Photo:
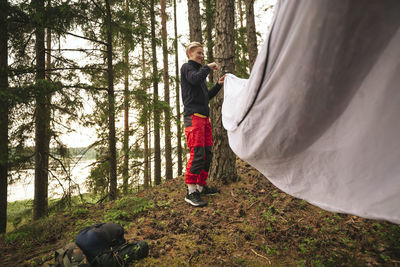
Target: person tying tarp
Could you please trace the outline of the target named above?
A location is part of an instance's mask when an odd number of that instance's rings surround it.
[[[181,66],[181,89],[184,108],[184,117],[185,133],[187,140],[187,145],[190,150],[190,157],[187,164],[185,181],[188,187],[188,191],[186,196],[185,201],[194,206],[204,206],[208,203],[202,199],[200,195],[210,195],[220,192],[218,188],[206,186],[206,182],[212,157],[212,152],[211,148],[213,143],[211,127],[209,117],[210,110],[209,107],[209,102],[213,97],[217,95],[223,85],[225,76],[222,76],[214,86],[209,91],[207,87],[206,79],[211,70],[218,70],[218,65],[214,62],[203,66],[204,54],[203,46],[198,42],[191,42],[186,49],[186,53],[189,61]]]

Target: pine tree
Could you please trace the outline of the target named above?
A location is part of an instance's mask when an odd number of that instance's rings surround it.
[[[254,0],[245,0],[246,8],[246,26],[247,38],[247,42],[249,61],[250,70],[252,69],[258,53],[257,48],[257,38],[255,25],[254,12]]]
[[[177,139],[177,144],[178,166],[178,175],[179,177],[182,173],[183,164],[182,163],[182,137],[181,122],[180,99],[180,86],[179,69],[178,44],[177,23],[176,0],[174,0],[174,39],[175,61],[175,86],[176,100],[175,98],[176,104],[176,117]]]
[[[44,0],[33,0],[32,4],[36,14],[35,42],[36,60],[36,93],[35,124],[35,181],[34,204],[33,218],[36,220],[44,216],[48,205],[48,165],[49,149],[47,141],[49,132],[50,114],[48,99],[48,89],[43,81],[45,80],[45,26],[44,22],[45,16],[45,9]]]
[[[153,84],[153,91],[154,125],[154,183],[157,185],[161,183],[161,162],[160,139],[160,110],[158,106],[158,78],[159,80],[158,73],[157,63],[156,44],[156,38],[155,29],[156,25],[155,14],[155,1],[151,0],[150,5],[151,30],[151,39],[152,55],[153,77],[152,76]]]
[[[115,124],[115,107],[114,84],[113,59],[112,32],[112,18],[111,9],[110,5],[109,0],[105,0],[106,10],[106,15],[105,20],[107,40],[107,69],[108,91],[108,119],[109,139],[108,137],[109,145],[109,166],[110,190],[109,195],[111,200],[115,200],[117,197],[117,180],[116,147]]]
[[[167,27],[166,0],[160,0],[161,10],[161,21],[162,29],[161,33],[162,37],[163,62],[163,72],[164,94],[164,100],[168,106],[164,110],[164,120],[165,140],[164,138],[165,146],[165,165],[166,169],[165,174],[165,178],[168,180],[173,179],[172,162],[171,133],[171,126],[170,103],[170,96],[168,66],[168,55],[167,36],[168,38],[167,31]]]
[[[6,232],[7,218],[7,198],[8,176],[8,147],[9,143],[8,132],[8,124],[9,108],[7,90],[8,92],[8,70],[7,72],[8,64],[8,24],[7,20],[8,14],[8,4],[7,0],[0,0],[0,140],[2,140],[0,143],[0,234]]]
[[[129,99],[130,95],[129,88],[129,43],[128,34],[125,34],[124,39],[124,66],[125,64],[124,73],[124,124],[123,147],[123,164],[122,168],[123,184],[123,194],[127,194],[128,190],[129,170]],[[129,14],[129,1],[125,0],[125,12]],[[125,26],[128,27],[128,25]]]
[[[216,30],[215,55],[219,68],[215,75],[216,81],[224,73],[234,71],[235,42],[234,37],[234,14],[235,0],[217,0],[216,5]],[[228,183],[237,180],[237,176],[235,164],[236,156],[229,147],[227,134],[222,125],[221,114],[221,110],[223,98],[223,92],[220,92],[215,98],[215,104],[213,105],[212,120],[214,141],[213,150],[214,155],[210,171],[210,177],[224,183]]]
[[[206,26],[205,31],[206,40],[207,56],[207,63],[215,62],[214,61],[214,55],[213,50],[214,44],[213,37],[213,31],[215,24],[215,0],[205,0],[203,2],[205,9],[205,13],[204,11],[205,17]],[[208,76],[210,83],[213,83],[214,79],[214,73],[210,72]]]
[[[190,35],[190,41],[192,42],[194,41],[202,43],[203,41],[202,37],[201,18],[200,13],[199,0],[189,0],[187,1],[188,7],[188,16]]]
[[[235,57],[235,74],[241,77],[248,77],[248,61],[246,57],[247,52],[246,33],[246,29],[244,26],[244,18],[242,0],[238,0],[237,3],[237,12],[238,10],[237,23],[235,20],[235,52],[236,50]]]
[[[142,101],[143,111],[143,132],[144,138],[143,147],[144,175],[144,188],[151,186],[151,162],[150,151],[149,147],[151,142],[150,141],[150,133],[149,129],[150,121],[150,113],[148,101]],[[143,95],[147,95],[149,86],[148,85],[146,73],[146,63],[147,65],[146,56],[146,49],[145,42],[147,31],[148,26],[145,22],[143,13],[145,10],[144,2],[141,0],[139,11],[139,23],[141,27],[140,35],[141,51],[141,80],[140,84],[143,91]]]

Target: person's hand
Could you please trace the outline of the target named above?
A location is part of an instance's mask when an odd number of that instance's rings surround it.
[[[220,85],[223,85],[224,83],[225,75],[224,75],[218,80],[218,84]]]
[[[210,63],[207,65],[211,70],[217,70],[218,69],[218,65],[214,62]]]

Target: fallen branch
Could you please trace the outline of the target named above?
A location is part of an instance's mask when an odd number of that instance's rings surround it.
[[[271,265],[271,261],[266,257],[257,253],[257,252],[252,249],[251,250],[254,254],[267,260],[269,265]]]

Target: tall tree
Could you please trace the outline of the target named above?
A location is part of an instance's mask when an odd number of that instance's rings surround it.
[[[8,4],[7,0],[0,0],[0,140],[2,140],[0,143],[0,234],[6,232],[7,216],[7,207],[8,165],[8,123],[9,109],[7,92],[8,90],[8,74],[7,70],[8,66],[8,25],[7,21],[8,13]]]
[[[153,84],[153,93],[154,115],[154,183],[157,185],[161,183],[161,162],[160,139],[160,111],[158,101],[158,82],[159,78],[158,76],[157,61],[157,57],[156,48],[157,50],[155,27],[156,27],[155,12],[155,1],[151,0],[150,6],[151,28],[151,39],[152,55],[153,77],[152,76]]]
[[[176,116],[177,138],[177,144],[178,166],[178,175],[179,177],[182,173],[183,164],[182,163],[182,136],[181,123],[180,100],[180,84],[179,71],[178,42],[177,23],[176,0],[174,0],[174,39],[175,61],[175,86],[176,100],[175,98],[176,104]]]
[[[107,40],[107,66],[108,96],[108,121],[109,135],[108,139],[109,143],[109,168],[110,188],[109,195],[111,200],[115,200],[117,197],[117,192],[116,151],[116,145],[115,122],[115,103],[113,61],[112,31],[112,17],[110,5],[109,0],[105,0],[106,10],[106,15],[105,20]]]
[[[237,176],[235,164],[236,157],[229,146],[226,130],[222,126],[221,110],[223,99],[223,91],[216,96],[214,105],[213,106],[212,119],[214,140],[213,151],[214,155],[210,171],[210,177],[224,183],[228,183],[237,180]],[[216,31],[215,54],[219,68],[216,74],[216,80],[225,73],[234,71],[235,42],[234,41],[234,14],[235,0],[216,0]]]
[[[167,28],[166,0],[160,0],[161,10],[161,25],[162,29],[161,33],[162,37],[163,64],[163,72],[164,94],[164,100],[168,106],[164,110],[164,120],[165,140],[164,138],[165,146],[165,168],[166,166],[165,174],[165,178],[168,180],[173,178],[172,163],[172,158],[171,135],[171,126],[170,103],[169,75],[168,61]]]
[[[257,48],[257,40],[255,24],[254,13],[254,0],[245,0],[246,8],[246,21],[247,43],[249,59],[249,62],[250,70],[252,69],[258,53]]]
[[[148,107],[149,105],[147,101],[143,101],[142,105],[144,106],[143,111],[143,116],[144,118],[143,123],[144,145],[143,149],[144,171],[144,187],[146,188],[151,185],[151,170],[150,151],[149,146],[150,142],[149,137],[149,121],[150,113]],[[144,3],[145,2],[141,1],[141,5],[139,9],[139,22],[142,26],[142,30],[140,35],[141,51],[141,88],[144,90],[143,95],[147,95],[149,86],[148,85],[146,73],[146,67],[147,63],[146,58],[146,49],[145,42],[147,30],[147,26],[145,22],[143,13],[144,9]]]
[[[239,0],[237,2],[237,14],[235,22],[235,52],[236,50],[235,57],[235,74],[239,76],[244,78],[248,77],[248,69],[247,50],[246,33],[246,29],[244,26],[244,22],[243,1]]]
[[[48,205],[48,159],[49,155],[48,140],[50,116],[48,97],[48,88],[43,81],[46,75],[45,71],[46,67],[45,54],[45,9],[44,0],[33,0],[32,4],[36,14],[35,19],[35,41],[36,63],[36,96],[35,119],[35,182],[33,218],[36,220],[44,216]]]
[[[201,18],[200,13],[199,0],[189,0],[187,1],[188,7],[188,16],[189,24],[190,36],[190,40],[191,42],[196,41],[202,43],[203,41],[202,37]]]
[[[214,45],[213,36],[213,32],[215,21],[215,0],[204,0],[203,2],[205,9],[205,20],[206,24],[205,33],[206,38],[207,58],[207,62],[209,63],[214,62],[214,58],[213,49]],[[212,71],[208,76],[209,77],[209,81],[211,84],[214,80],[214,76]]]
[[[126,195],[128,191],[129,169],[129,94],[129,52],[129,41],[128,34],[125,34],[124,39],[124,66],[125,64],[124,73],[124,124],[123,147],[123,164],[122,168],[123,184],[123,191]],[[125,12],[128,13],[129,11],[129,1],[125,0]]]
[[[46,126],[47,124],[45,135],[44,145],[46,152],[46,157],[42,160],[44,160],[43,168],[47,171],[47,182],[45,183],[46,189],[45,187],[45,191],[48,197],[48,178],[49,162],[50,150],[51,128],[50,130],[51,116],[51,111],[52,93],[48,89],[45,96],[46,122]],[[52,35],[51,29],[47,27],[46,30],[46,46],[45,50],[46,56],[46,64],[45,79],[51,83],[51,33]],[[51,9],[51,0],[47,0],[47,9]]]

